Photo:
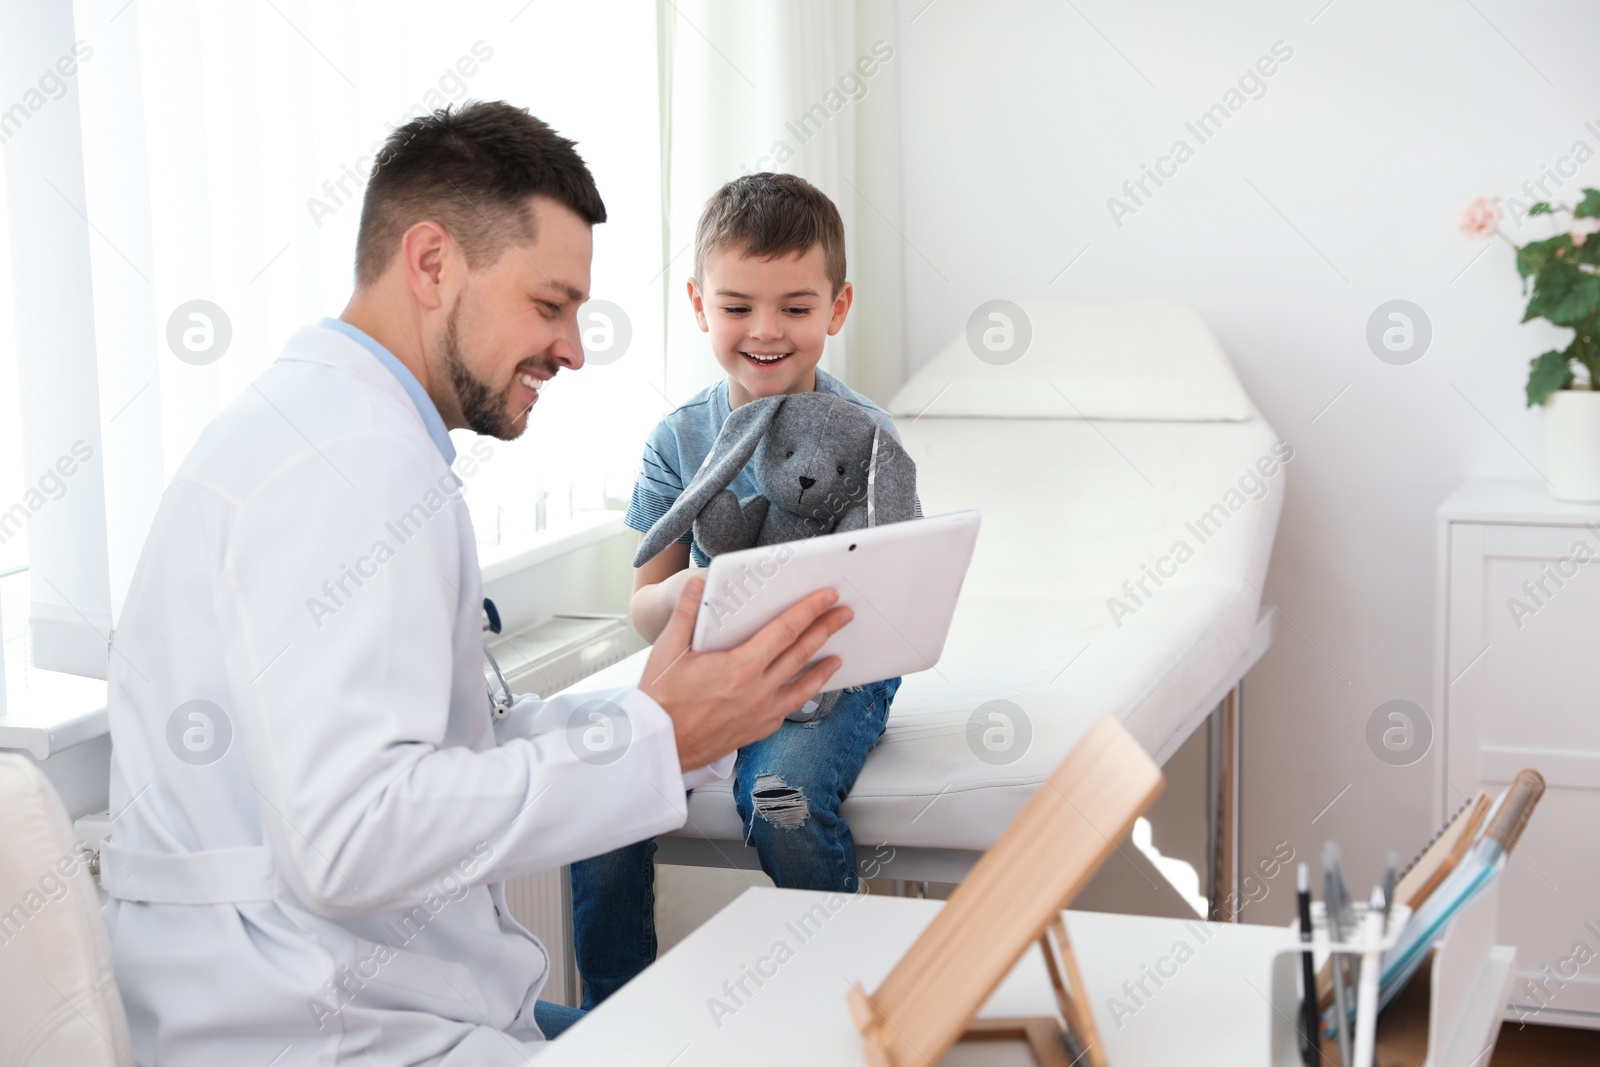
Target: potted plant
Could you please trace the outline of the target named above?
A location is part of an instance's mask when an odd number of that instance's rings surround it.
[[[1565,350],[1549,349],[1531,360],[1526,392],[1528,406],[1542,405],[1547,447],[1545,472],[1555,499],[1582,502],[1600,502],[1600,389],[1600,292],[1600,242],[1587,239],[1600,231],[1600,191],[1584,188],[1581,199],[1572,207],[1540,200],[1529,207],[1527,215],[1550,215],[1562,232],[1518,247],[1499,230],[1500,210],[1496,198],[1479,198],[1467,206],[1461,217],[1461,230],[1470,237],[1483,238],[1494,232],[1513,247],[1527,305],[1522,322],[1539,318],[1575,332]]]

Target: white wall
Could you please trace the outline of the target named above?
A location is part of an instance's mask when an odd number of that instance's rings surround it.
[[[1358,888],[1375,878],[1387,848],[1415,849],[1430,832],[1433,755],[1402,769],[1378,761],[1365,742],[1366,719],[1381,702],[1403,697],[1432,712],[1433,510],[1460,480],[1475,477],[1537,478],[1544,448],[1537,413],[1525,410],[1522,393],[1529,357],[1565,341],[1566,331],[1519,323],[1522,303],[1509,247],[1469,242],[1455,229],[1460,208],[1476,195],[1514,195],[1581,142],[1600,151],[1600,68],[1593,62],[1600,8],[1578,3],[1511,4],[1505,0],[1398,3],[1352,0],[1228,4],[902,0],[896,44],[902,63],[908,346],[913,370],[960,330],[983,300],[1162,298],[1195,306],[1217,333],[1258,407],[1296,451],[1266,595],[1282,610],[1277,643],[1246,684],[1244,857],[1247,864],[1284,838],[1313,862],[1326,838],[1340,839]],[[1421,305],[1433,326],[1431,348],[1410,366],[1381,363],[1365,343],[1366,321],[1379,304],[1401,297]],[[1280,40],[1293,54],[1206,144],[1184,128]],[[1106,202],[1182,137],[1195,153],[1131,215],[1114,222]],[[1582,183],[1600,184],[1600,164],[1588,162],[1554,194],[1568,200]],[[1277,892],[1252,918],[1286,919],[1292,894]],[[1513,237],[1545,236],[1533,218]]]

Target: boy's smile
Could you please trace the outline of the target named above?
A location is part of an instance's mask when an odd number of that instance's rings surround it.
[[[827,276],[824,251],[820,243],[804,253],[761,260],[733,247],[713,254],[706,261],[701,280],[691,279],[687,286],[700,328],[709,334],[716,360],[729,376],[728,401],[731,409],[757,398],[814,390],[816,369],[827,338],[843,327],[852,299],[852,287],[847,281],[835,296]]]

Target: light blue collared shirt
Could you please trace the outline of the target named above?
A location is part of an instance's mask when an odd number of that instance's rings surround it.
[[[449,465],[454,463],[456,451],[447,429],[433,402],[412,372],[392,353],[365,332],[341,319],[325,317],[319,325],[343,334],[369,351],[393,374],[410,396],[422,419],[429,435]]]

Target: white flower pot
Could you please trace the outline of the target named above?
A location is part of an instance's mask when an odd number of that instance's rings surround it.
[[[1551,484],[1551,495],[1558,500],[1585,503],[1600,503],[1600,392],[1589,390],[1559,390],[1551,394],[1543,406],[1546,441],[1546,473]]]

